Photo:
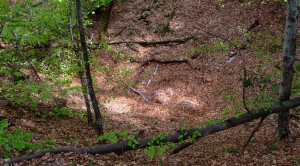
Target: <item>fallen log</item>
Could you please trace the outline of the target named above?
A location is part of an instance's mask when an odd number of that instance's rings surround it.
[[[204,137],[217,132],[223,131],[230,128],[246,123],[258,118],[268,116],[274,113],[279,113],[279,112],[297,107],[300,105],[300,97],[295,98],[295,99],[272,105],[270,108],[263,108],[245,113],[238,117],[239,118],[233,117],[228,119],[214,124],[211,124],[205,127],[199,128],[195,128],[183,131],[177,131],[176,133],[165,136],[164,135],[164,139],[160,140],[160,143],[164,143],[171,142],[177,143],[182,140],[185,140],[192,136],[194,132],[200,132],[201,136],[196,137],[195,139],[203,138]],[[122,142],[101,145],[85,148],[58,148],[56,149],[43,151],[35,154],[17,158],[14,158],[7,161],[7,164],[10,164],[26,160],[30,160],[36,158],[41,157],[48,153],[67,153],[71,152],[76,153],[99,154],[104,154],[113,152],[116,153],[122,153],[131,150],[135,150],[127,144],[129,143],[124,141]],[[139,143],[135,149],[145,148],[149,146],[156,145],[155,142],[151,145],[146,144],[150,142],[154,138],[146,138],[144,139],[137,140]]]
[[[189,37],[188,37],[180,39],[171,39],[167,40],[155,41],[119,41],[107,43],[110,45],[123,44],[125,43],[126,45],[127,43],[130,44],[139,44],[143,46],[152,45],[162,44],[179,43],[184,43],[189,40],[193,39],[197,39],[193,36]]]

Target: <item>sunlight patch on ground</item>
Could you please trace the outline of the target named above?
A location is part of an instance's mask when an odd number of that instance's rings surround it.
[[[132,106],[127,103],[135,103],[135,101],[128,99],[124,97],[119,97],[115,99],[110,101],[109,103],[104,103],[103,106],[109,111],[113,113],[124,113],[131,112],[132,110]]]

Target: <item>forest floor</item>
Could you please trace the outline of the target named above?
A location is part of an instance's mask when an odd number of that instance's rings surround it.
[[[285,5],[278,2],[270,2],[265,5],[257,3],[241,7],[242,2],[231,0],[225,0],[220,6],[217,1],[205,0],[200,1],[154,0],[124,0],[119,4],[114,5],[109,23],[106,39],[117,50],[123,49],[120,55],[128,53],[128,57],[112,58],[117,53],[98,50],[93,50],[90,54],[98,60],[94,62],[95,83],[96,89],[101,89],[97,93],[103,116],[104,132],[110,132],[120,130],[132,134],[139,130],[146,129],[144,133],[140,134],[139,138],[152,137],[164,132],[172,133],[180,129],[184,126],[193,127],[195,122],[220,119],[225,110],[246,111],[242,106],[242,96],[243,60],[241,56],[236,55],[235,50],[219,50],[195,53],[190,50],[198,48],[203,50],[210,46],[216,45],[218,41],[226,43],[225,40],[210,35],[206,32],[223,36],[232,41],[239,41],[248,48],[256,44],[273,52],[259,54],[254,51],[242,51],[246,64],[248,76],[252,79],[253,85],[246,89],[246,98],[254,100],[261,90],[272,97],[278,95],[272,91],[272,86],[277,86],[280,81],[280,75],[274,76],[277,68],[281,68],[282,47],[285,18]],[[258,120],[203,138],[193,145],[177,154],[171,155],[171,149],[167,150],[162,156],[150,159],[144,149],[136,150],[117,155],[113,153],[104,155],[75,154],[71,153],[51,154],[35,159],[18,163],[20,165],[87,165],[91,163],[95,165],[160,165],[161,161],[166,165],[300,165],[300,121],[296,119],[291,119],[291,138],[276,143],[277,131],[277,115],[272,115],[267,118],[246,149],[242,154],[242,148],[252,131],[256,127]],[[8,117],[11,128],[21,126],[26,131],[33,133],[33,142],[41,142],[48,139],[55,142],[54,147],[83,147],[97,145],[97,133],[94,127],[85,122],[69,117],[50,117],[44,118],[37,116],[33,111],[29,111],[17,106],[9,106],[0,101],[0,115]],[[85,110],[84,100],[79,92],[73,92],[64,98],[67,102],[66,106],[74,110]],[[156,41],[182,39],[192,36],[197,37],[180,43],[172,43],[144,45],[131,43],[112,44],[119,41]],[[95,25],[88,28],[94,35],[93,41],[98,41],[101,21],[101,16],[94,16]],[[137,83],[131,86],[139,91],[154,104],[148,103],[139,95],[131,90],[127,91],[128,86],[123,84],[129,81]],[[164,61],[177,60],[169,63],[152,62],[147,64],[142,68],[137,67],[144,62],[152,58]],[[126,69],[133,71],[134,75],[120,77],[120,73],[125,73]],[[245,36],[245,33],[264,34],[259,37]],[[80,86],[80,81],[74,78],[72,86]],[[113,85],[119,80],[124,81],[120,87]],[[46,107],[36,110],[44,113],[49,111]],[[20,152],[19,156],[34,153],[30,152],[24,153]],[[254,109],[264,104],[250,106]],[[105,73],[98,67],[106,67]],[[299,49],[296,58],[299,64]],[[236,113],[228,111],[231,117]],[[183,60],[188,60],[188,62],[177,63]],[[259,85],[266,87],[262,90]],[[280,41],[276,45],[273,41]],[[294,76],[299,79],[299,74]],[[296,114],[296,110],[291,111]]]

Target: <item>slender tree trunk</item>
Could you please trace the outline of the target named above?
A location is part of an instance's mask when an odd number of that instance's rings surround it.
[[[81,82],[83,92],[86,106],[87,113],[88,123],[92,123],[93,121],[91,112],[90,105],[87,93],[87,89],[84,77],[84,73],[81,62],[80,61],[81,58],[78,50],[76,48],[75,53],[78,59],[77,62],[78,65],[81,70],[79,71],[79,75]]]
[[[290,99],[291,89],[293,77],[293,65],[295,56],[296,44],[297,33],[298,21],[298,12],[299,0],[287,0],[287,11],[285,31],[285,37],[283,55],[283,69],[281,81],[279,99],[281,103]],[[278,135],[280,140],[290,135],[289,120],[289,110],[285,110],[279,113],[278,124]]]
[[[85,69],[87,82],[88,89],[92,103],[96,119],[96,127],[99,135],[102,135],[103,133],[103,129],[101,115],[98,104],[98,102],[95,95],[92,83],[92,79],[90,71],[90,66],[89,61],[88,52],[85,39],[84,29],[82,13],[81,8],[81,4],[80,0],[76,0],[77,13],[77,17],[79,26],[80,36],[80,40],[83,54],[84,60]]]
[[[82,89],[85,101],[86,106],[87,114],[88,123],[92,123],[93,121],[92,115],[90,107],[89,99],[88,99],[86,83],[84,77],[84,70],[82,66],[80,53],[78,49],[79,48],[79,44],[77,41],[77,47],[75,44],[72,28],[72,15],[70,18],[70,34],[73,47],[75,54],[77,58],[77,62],[78,66],[80,69],[79,73],[79,77],[81,81]],[[71,11],[70,14],[71,16]]]
[[[105,36],[109,21],[111,13],[112,8],[114,3],[114,0],[113,0],[107,5],[106,6],[104,10],[103,8],[104,12],[104,19],[101,26],[100,37],[100,42],[104,41]]]

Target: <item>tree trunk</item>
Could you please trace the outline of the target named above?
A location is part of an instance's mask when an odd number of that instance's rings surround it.
[[[295,56],[296,44],[297,33],[298,21],[298,13],[299,0],[287,0],[287,11],[285,31],[285,37],[283,55],[283,69],[281,81],[279,99],[281,103],[290,99],[291,89],[293,77],[293,65]],[[279,140],[280,140],[290,135],[289,120],[289,111],[288,109],[279,113],[278,124],[278,134]]]
[[[78,72],[80,80],[81,80],[82,89],[85,101],[87,113],[88,124],[89,123],[91,124],[93,121],[92,115],[90,107],[89,99],[88,99],[86,83],[84,77],[84,70],[82,66],[81,59],[82,59],[80,55],[79,49],[79,45],[78,40],[76,44],[75,43],[72,28],[72,17],[70,17],[70,35],[74,51],[77,58],[77,62],[78,66],[80,69],[80,71]],[[71,16],[71,11],[70,14]]]
[[[83,54],[84,60],[85,69],[87,82],[88,89],[92,103],[96,119],[96,127],[99,135],[102,135],[103,133],[103,127],[102,123],[101,114],[98,106],[98,102],[95,95],[92,83],[92,79],[90,71],[90,66],[89,61],[88,52],[85,39],[84,29],[82,13],[81,8],[81,4],[80,0],[76,0],[77,13],[77,17],[79,26],[80,36],[80,40]]]
[[[76,48],[75,53],[77,57],[78,58],[77,63],[80,69],[79,74],[79,75],[81,82],[83,93],[85,101],[87,113],[88,123],[92,123],[93,122],[90,106],[89,100],[88,98],[86,85],[84,77],[84,73],[81,62],[80,61],[81,58],[78,49],[77,50]]]
[[[101,26],[100,37],[100,42],[103,42],[105,37],[106,32],[108,25],[111,13],[112,8],[114,3],[114,0],[112,0],[112,1],[104,7],[106,8],[102,10],[104,10],[104,19]]]

